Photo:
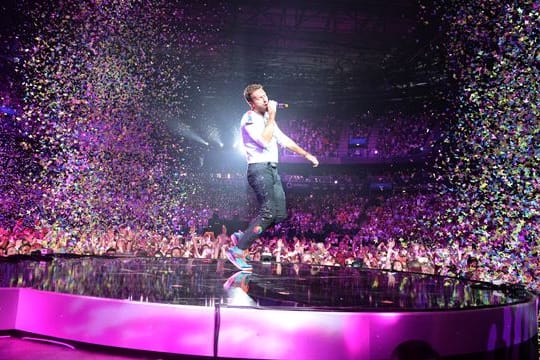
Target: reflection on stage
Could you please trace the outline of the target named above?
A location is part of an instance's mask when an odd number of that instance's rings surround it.
[[[225,260],[169,258],[113,257],[93,257],[58,255],[38,258],[27,257],[5,258],[0,261],[0,287],[21,287],[70,294],[159,303],[204,306],[213,306],[217,303],[234,305],[230,295],[233,288],[240,288],[253,300],[250,305],[262,307],[286,307],[339,311],[400,311],[470,309],[513,304],[530,300],[528,293],[518,287],[504,287],[456,278],[433,276],[423,274],[374,270],[351,267],[342,268],[297,264],[255,263],[253,272],[238,276],[235,269]]]

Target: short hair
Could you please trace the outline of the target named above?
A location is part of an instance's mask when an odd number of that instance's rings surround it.
[[[263,86],[260,84],[249,84],[244,90],[244,96],[245,100],[249,103],[251,102],[251,94],[257,90],[262,89],[263,89]]]

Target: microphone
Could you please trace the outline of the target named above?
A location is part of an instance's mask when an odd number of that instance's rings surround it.
[[[289,104],[287,103],[277,103],[277,108],[280,109],[284,109],[289,107]]]

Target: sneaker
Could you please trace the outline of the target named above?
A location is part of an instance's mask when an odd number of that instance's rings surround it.
[[[230,237],[235,247],[236,245],[237,247],[239,240],[243,237],[244,233],[243,232],[239,230],[231,235],[231,237]],[[248,261],[251,261],[251,258],[249,254],[246,254],[244,258]]]
[[[234,245],[237,246],[239,241],[243,235],[243,233],[242,231],[238,231],[234,233],[230,237]]]
[[[246,262],[244,255],[242,250],[235,246],[235,247],[230,248],[226,251],[226,255],[229,261],[234,265],[240,270],[245,271],[252,271],[252,266]]]

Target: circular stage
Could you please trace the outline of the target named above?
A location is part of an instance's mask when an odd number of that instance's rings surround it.
[[[0,317],[0,331],[18,332],[62,341],[161,353],[208,357],[264,359],[385,359],[419,352],[452,359],[512,358],[519,359],[536,359],[538,298],[518,286],[501,286],[455,278],[356,268],[339,268],[296,264],[254,263],[253,273],[239,272],[225,260],[167,258],[59,256],[0,258],[0,310],[5,316]]]

